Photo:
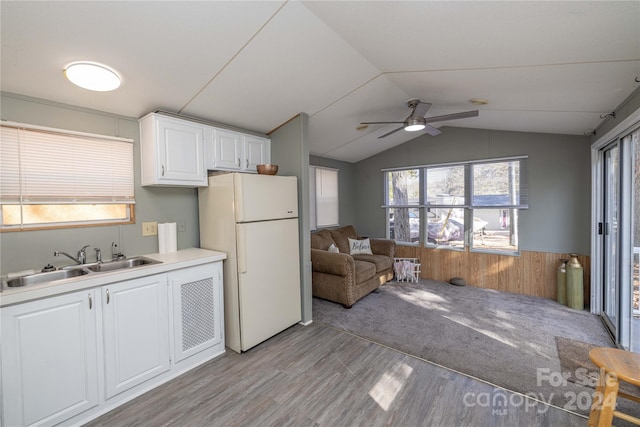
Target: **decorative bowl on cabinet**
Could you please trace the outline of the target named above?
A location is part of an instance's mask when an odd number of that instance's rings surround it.
[[[278,165],[270,164],[261,164],[257,165],[257,172],[260,174],[270,175],[274,175],[277,174],[278,169]]]

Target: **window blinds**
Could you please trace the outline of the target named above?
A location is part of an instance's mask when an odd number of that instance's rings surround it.
[[[316,223],[317,227],[325,227],[339,224],[338,187],[338,170],[316,167],[316,179],[315,183],[316,193]]]
[[[134,204],[133,149],[132,140],[71,132],[38,127],[28,128],[22,125],[1,123],[0,128],[0,204],[100,204],[109,203]]]

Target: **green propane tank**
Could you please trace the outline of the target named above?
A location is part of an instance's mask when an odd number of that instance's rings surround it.
[[[567,289],[566,270],[568,259],[560,259],[561,264],[558,268],[557,273],[557,302],[564,305],[567,305]]]
[[[584,309],[583,269],[583,268],[578,259],[578,254],[570,254],[571,258],[567,264],[566,271],[567,302],[567,306],[573,309],[582,310]]]

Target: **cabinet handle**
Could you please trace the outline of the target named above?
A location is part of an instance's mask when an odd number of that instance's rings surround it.
[[[163,164],[161,167],[161,176],[164,176],[165,172],[165,168]]]
[[[110,300],[110,294],[109,289],[106,290],[106,294],[107,300],[106,298],[106,303],[109,304]]]
[[[247,158],[245,161],[245,168],[248,169],[249,165],[249,161]]]
[[[237,158],[237,160],[236,164],[239,168],[241,163],[240,162],[240,158]]]
[[[90,294],[88,294],[89,306],[90,311],[92,308],[93,303],[92,300],[92,295]]]

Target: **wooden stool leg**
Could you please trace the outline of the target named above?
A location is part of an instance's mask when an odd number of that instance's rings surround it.
[[[588,427],[594,427],[598,426],[598,424],[601,412],[604,393],[605,389],[604,385],[605,383],[604,379],[606,374],[604,369],[600,368],[599,376],[595,391],[593,395],[591,409],[588,421]]]
[[[602,398],[598,409],[592,409],[589,420],[589,426],[592,426],[592,419],[593,411],[595,410],[599,413],[594,416],[595,423],[594,426],[601,427],[607,427],[611,426],[616,405],[616,401],[618,392],[619,384],[617,377],[614,373],[607,373],[603,377],[602,370],[598,387],[603,389]],[[594,400],[594,404],[599,403],[595,400],[600,396],[596,396]]]

